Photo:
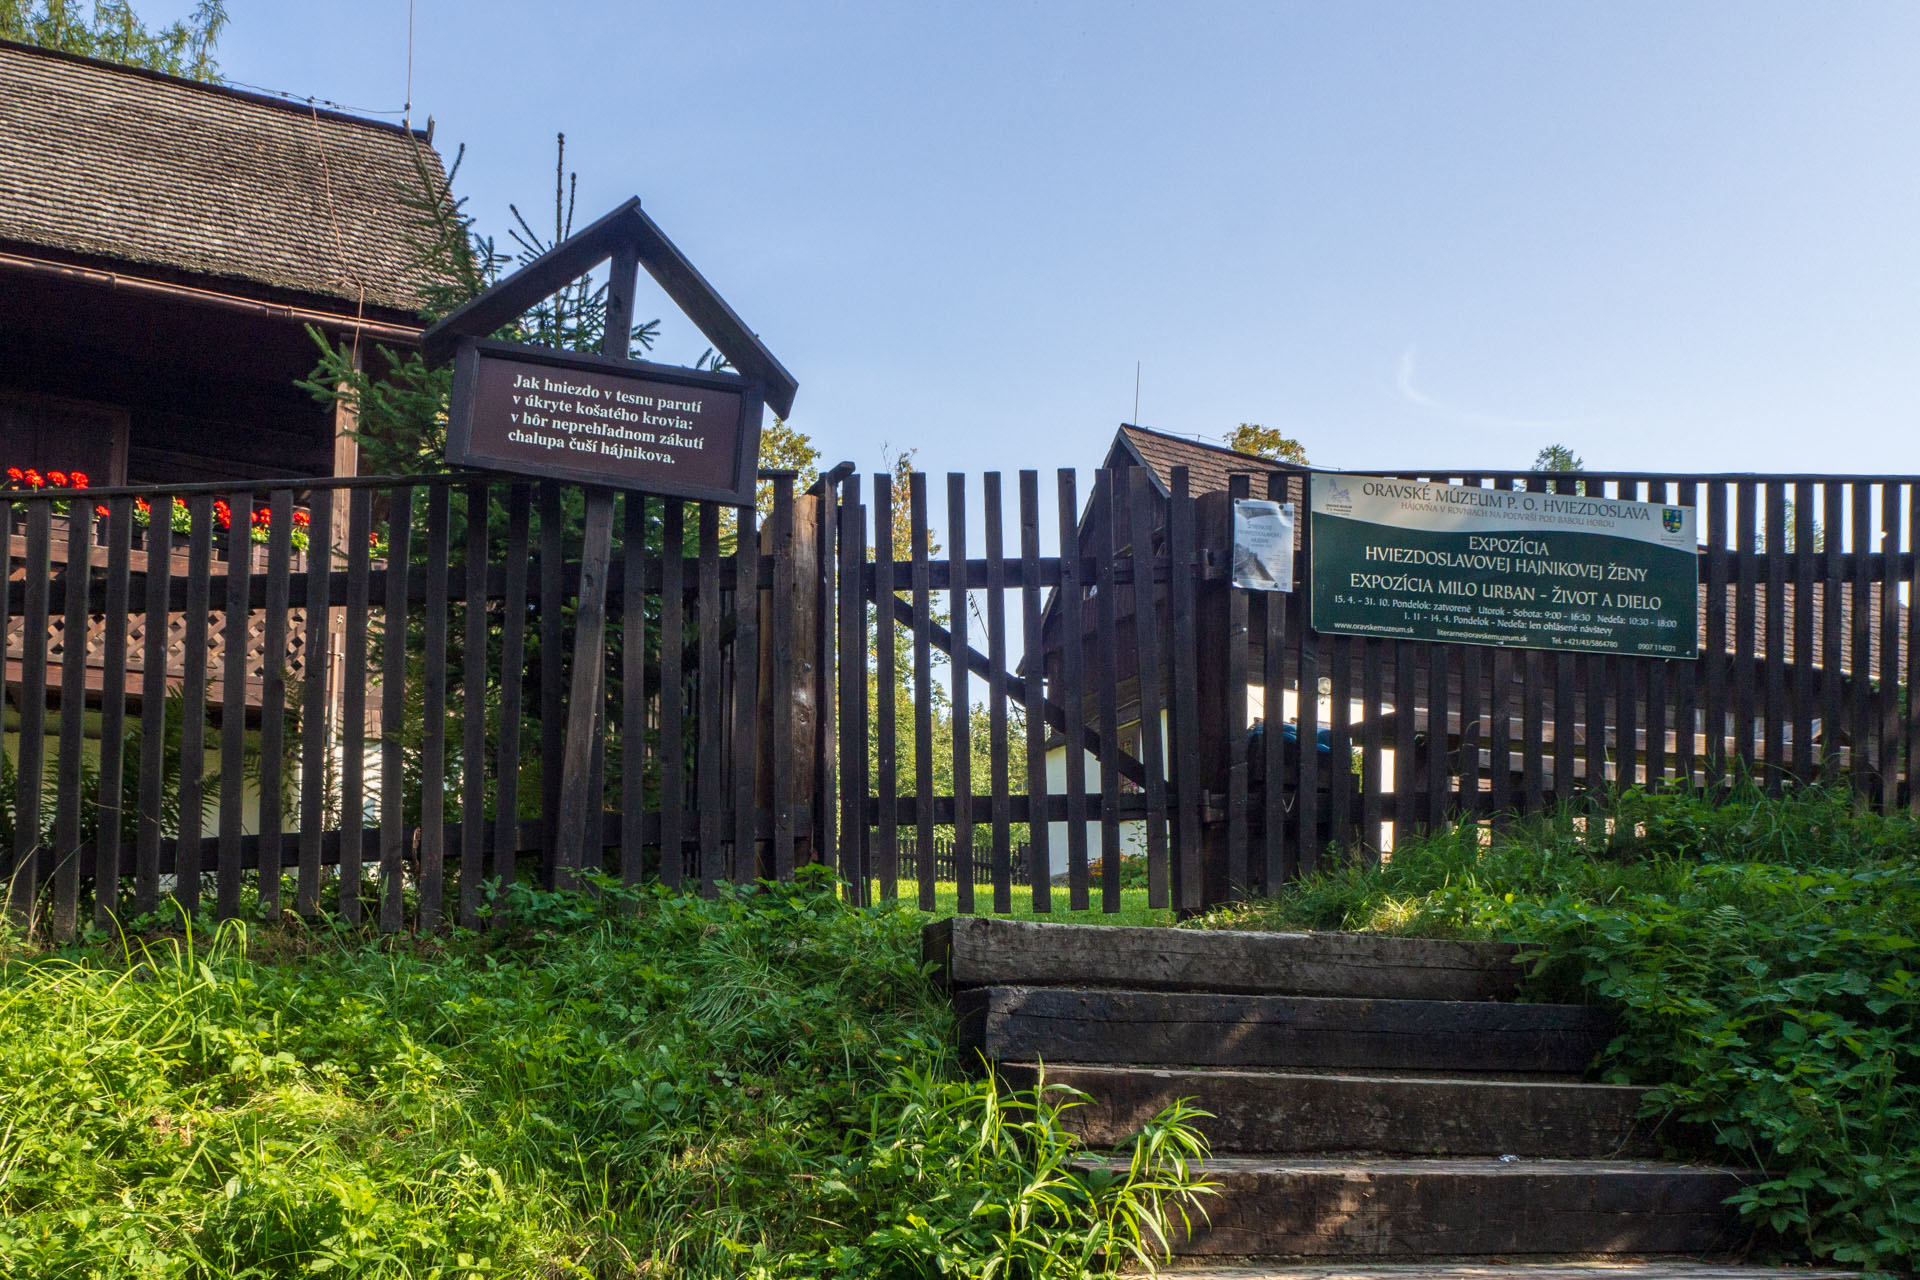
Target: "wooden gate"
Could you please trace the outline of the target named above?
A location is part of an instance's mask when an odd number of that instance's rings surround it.
[[[1031,907],[1118,908],[1133,853],[1152,905],[1188,910],[1277,886],[1335,856],[1375,862],[1408,836],[1464,819],[1491,825],[1627,789],[1715,788],[1741,776],[1775,791],[1792,782],[1846,785],[1880,809],[1920,811],[1910,772],[1920,744],[1920,623],[1910,607],[1920,586],[1920,480],[1914,477],[1492,472],[1368,473],[1459,484],[1699,506],[1697,661],[1318,635],[1306,615],[1312,587],[1305,472],[1292,469],[1229,475],[1225,489],[1194,495],[1185,467],[1163,478],[1134,467],[1096,473],[1084,506],[1072,470],[1057,475],[1057,539],[1044,554],[1036,472],[1020,472],[1016,511],[991,472],[974,498],[964,477],[948,477],[945,558],[930,553],[924,477],[914,476],[899,520],[888,477],[875,477],[868,507],[855,477],[841,484],[842,843],[860,893],[897,893],[900,836],[953,842],[952,890],[917,861],[914,887],[922,907],[1009,911],[1008,853],[1026,823],[1032,846]],[[1299,512],[1294,593],[1245,592],[1229,585],[1231,501],[1253,495],[1293,502]],[[935,745],[933,687],[944,678],[954,708],[982,698],[991,745],[984,779],[962,726]],[[986,862],[992,901],[976,901],[967,867]],[[854,697],[868,684],[911,683],[900,699]],[[984,558],[974,558],[967,522],[981,514]],[[1008,772],[1007,744],[1024,744],[1026,769]],[[952,757],[938,787],[929,745]]]

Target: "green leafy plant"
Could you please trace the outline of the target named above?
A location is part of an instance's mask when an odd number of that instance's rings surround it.
[[[692,897],[596,881],[590,892],[550,893],[521,883],[499,892],[500,928],[443,939],[379,939],[327,920],[262,928],[160,920],[147,931],[51,953],[0,938],[0,1253],[13,1274],[205,1278],[575,1276],[1102,1276],[1151,1254],[1202,1192],[1191,1111],[1175,1108],[1122,1151],[1094,1160],[1058,1124],[1072,1096],[1054,1087],[1021,1096],[963,1076],[951,1050],[951,1008],[921,970],[917,912],[846,907],[828,876],[809,871],[800,883]]]
[[[1382,869],[1336,866],[1263,905],[1216,913],[1204,923],[1354,929],[1512,940],[1534,947],[1529,981],[1536,997],[1598,1001],[1614,1010],[1618,1032],[1598,1067],[1608,1078],[1651,1086],[1646,1110],[1676,1154],[1743,1163],[1768,1172],[1734,1199],[1750,1221],[1786,1250],[1887,1270],[1913,1269],[1920,1251],[1920,824],[1862,810],[1846,788],[1797,790],[1776,798],[1744,783],[1730,793],[1626,795],[1607,805],[1519,825],[1488,844],[1472,823],[1400,845]]]
[[[1207,1149],[1191,1122],[1202,1113],[1180,1103],[1159,1115],[1122,1154],[1103,1160],[1091,1160],[1060,1121],[1066,1111],[1085,1102],[1077,1091],[1042,1081],[1031,1093],[1010,1092],[990,1074],[976,1080],[948,1080],[935,1070],[907,1066],[868,1101],[868,1117],[845,1152],[822,1165],[822,1209],[873,1222],[859,1243],[828,1246],[822,1274],[849,1276],[1081,1277],[1117,1275],[1126,1266],[1153,1266],[1169,1254],[1172,1221],[1186,1228],[1211,1184],[1201,1181],[1197,1166]]]
[[[156,30],[147,27],[127,0],[0,0],[0,38],[8,39],[206,81],[216,80],[218,69],[213,50],[228,19],[223,0],[200,0],[188,17]]]

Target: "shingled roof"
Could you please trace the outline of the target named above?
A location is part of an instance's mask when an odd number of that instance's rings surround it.
[[[1869,590],[1866,607],[1867,656],[1866,673],[1904,672],[1908,654],[1908,604],[1895,602],[1895,643],[1888,667],[1883,667],[1883,599],[1878,582]],[[1814,581],[1806,610],[1810,621],[1811,645],[1805,655],[1815,669],[1824,669],[1829,661],[1825,643],[1826,621],[1829,607],[1825,582]],[[1839,616],[1840,649],[1834,658],[1840,672],[1855,673],[1853,634],[1856,614],[1851,583],[1843,583],[1833,597]],[[1789,666],[1803,660],[1796,638],[1799,599],[1795,582],[1786,581],[1781,589],[1782,653]],[[1767,630],[1769,583],[1763,580],[1756,583],[1753,610],[1752,652],[1756,660],[1763,661],[1768,655]],[[1738,584],[1729,583],[1725,589],[1726,654],[1738,652]],[[1702,654],[1709,652],[1707,616],[1710,589],[1704,581],[1698,587],[1699,646]]]
[[[423,132],[218,86],[0,41],[0,242],[167,269],[396,311],[417,311],[420,297],[409,272],[411,218],[401,198],[417,188],[416,155],[438,176],[443,166]]]
[[[1164,494],[1170,493],[1173,468],[1185,465],[1189,470],[1189,491],[1195,495],[1227,488],[1232,474],[1265,475],[1274,471],[1305,472],[1307,468],[1126,423],[1119,428],[1107,466],[1124,465],[1128,459],[1152,472],[1158,491]],[[1264,482],[1253,490],[1255,496],[1265,496]],[[1124,452],[1127,459],[1112,456]]]

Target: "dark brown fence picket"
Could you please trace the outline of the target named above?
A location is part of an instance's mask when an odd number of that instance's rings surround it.
[[[1027,818],[1030,848],[1038,868],[1051,868],[1050,835],[1046,803],[1048,788],[1046,765],[1047,738],[1043,673],[1029,660],[1024,681],[1024,704],[1027,756]],[[1019,473],[1020,570],[1024,647],[1026,654],[1038,656],[1042,651],[1042,610],[1039,577],[1040,554],[1037,471],[1023,470]],[[1031,879],[1033,909],[1038,913],[1052,910],[1050,874],[1034,874]]]
[[[1260,595],[1262,628],[1263,758],[1257,761],[1264,781],[1260,791],[1263,858],[1259,869],[1261,890],[1273,893],[1297,873],[1300,833],[1290,826],[1286,802],[1284,711],[1288,625],[1293,596],[1269,591]],[[1268,475],[1267,499],[1284,503],[1290,499],[1289,481],[1283,472]],[[1305,706],[1304,686],[1297,695],[1297,705]],[[1308,751],[1304,739],[1297,739],[1299,751]],[[1292,560],[1291,547],[1285,554]]]
[[[403,487],[391,493],[387,525],[386,588],[381,624],[382,656],[381,683],[382,701],[380,745],[381,788],[379,808],[379,853],[378,876],[381,883],[379,925],[382,932],[395,932],[402,924],[403,906],[401,862],[408,835],[404,801],[405,737],[397,728],[404,722],[408,643],[408,585],[411,557],[412,490]]]
[[[732,705],[731,773],[732,779],[730,803],[733,856],[728,876],[734,884],[751,884],[759,878],[758,731],[760,696],[760,534],[755,506],[742,506],[735,510],[735,549],[732,557],[734,626],[729,664],[730,675],[726,694]]]
[[[1873,720],[1871,706],[1872,691],[1869,676],[1872,669],[1871,581],[1866,570],[1872,523],[1872,483],[1862,480],[1851,484],[1850,503],[1851,661],[1849,677],[1851,692],[1847,713],[1848,771],[1857,792],[1869,801],[1873,783],[1870,769]]]
[[[1166,685],[1163,679],[1166,629],[1171,611],[1162,604],[1155,545],[1154,494],[1145,469],[1134,469],[1129,475],[1130,565],[1134,591],[1135,666],[1139,693],[1140,757],[1145,767],[1145,830],[1148,864],[1148,906],[1161,910],[1171,905],[1170,820],[1167,791]]]
[[[620,879],[627,888],[641,884],[644,876],[646,835],[643,820],[646,790],[648,688],[646,669],[648,627],[645,610],[645,587],[649,560],[646,544],[648,513],[647,499],[632,492],[624,498],[621,544],[622,563],[621,600],[622,685],[620,717],[621,770]],[[790,500],[790,479],[786,492]]]
[[[251,495],[243,490],[228,497],[225,593],[222,609],[225,652],[220,694],[220,761],[217,833],[218,852],[216,916],[227,919],[239,913],[242,888],[242,840],[245,833],[242,818],[245,795],[244,757],[246,737],[245,715],[232,712],[236,690],[244,691],[248,674],[247,636],[251,612],[251,554],[250,527]],[[242,692],[240,706],[246,705]]]
[[[425,595],[422,643],[422,728],[418,852],[418,927],[429,932],[438,925],[444,893],[448,676],[449,661],[448,640],[451,533],[450,526],[450,486],[430,486],[426,495],[426,548],[423,585]],[[268,645],[269,661],[276,651]]]
[[[202,862],[199,853],[203,824],[202,802],[205,761],[204,741],[207,718],[208,661],[198,655],[208,654],[213,500],[210,494],[197,494],[188,501],[190,527],[183,641],[182,727],[180,732],[177,834],[174,853],[175,895],[182,911],[191,918],[199,910],[202,885]],[[343,908],[342,914],[350,923],[357,919]]]
[[[1906,803],[1910,814],[1920,818],[1920,785],[1916,785],[1915,769],[1920,760],[1920,482],[1909,482],[1907,486],[1908,498],[1907,598],[1906,661],[1907,717],[1904,735],[1903,783],[1906,789]]]
[[[1751,550],[1763,554],[1766,586],[1763,615],[1764,697],[1763,762],[1767,789],[1778,794],[1787,772],[1786,742],[1788,717],[1787,700],[1786,665],[1781,659],[1785,651],[1786,612],[1785,591],[1787,560],[1786,483],[1775,479],[1764,484],[1764,545]]]
[[[909,475],[908,492],[914,752],[913,756],[916,803],[915,837],[922,849],[932,846],[934,825],[932,678],[930,538],[927,515],[927,497],[923,472]],[[919,907],[924,911],[934,909],[936,888],[929,862],[918,868]]]
[[[569,594],[562,570],[565,560],[566,513],[562,485],[545,480],[537,486],[539,538],[535,596],[538,602],[538,676],[534,714],[539,734],[540,750],[537,765],[541,801],[536,824],[544,880],[551,885],[556,880],[553,853],[557,849],[561,808],[566,715],[563,705],[565,682],[564,606]]]
[[[81,809],[83,801],[80,774],[84,721],[81,716],[64,713],[60,716],[54,792],[56,811],[53,847],[53,910],[49,926],[56,941],[70,940],[77,929]],[[62,708],[84,705],[93,513],[82,503],[70,518],[66,549],[65,601],[60,687]]]
[[[305,628],[305,679],[301,731],[302,799],[296,910],[305,916],[317,912],[320,900],[324,833],[328,827],[329,693],[333,682],[332,571],[333,495],[314,501],[310,515]],[[150,822],[156,849],[158,837],[161,755],[159,704],[164,690],[165,628],[154,621],[166,617],[168,575],[153,572],[154,556],[165,552],[150,550],[147,627],[149,664],[146,687],[149,706],[142,711],[149,739],[143,744],[141,856],[145,866],[145,846]],[[165,540],[157,533],[149,547],[164,548]],[[163,526],[156,505],[153,521],[155,531]]]
[[[1075,472],[1070,467],[1058,471],[1056,497],[1060,532],[1059,551],[1060,581],[1055,593],[1058,615],[1060,659],[1057,676],[1049,681],[1052,700],[1063,707],[1065,722],[1061,736],[1066,807],[1067,862],[1069,910],[1084,911],[1089,907],[1089,846],[1087,836],[1086,735],[1084,598],[1079,541],[1079,509]]]
[[[25,554],[22,570],[24,582],[20,734],[16,754],[16,794],[10,896],[12,914],[19,919],[31,919],[37,904],[40,870],[41,820],[44,773],[46,690],[51,555],[51,504],[43,500],[27,504]]]
[[[349,925],[360,922],[364,855],[366,712],[366,674],[369,670],[370,544],[372,537],[372,491],[361,489],[351,491],[345,549],[346,583],[341,710],[341,761],[342,791],[340,832],[339,913]],[[189,645],[189,653],[197,653],[200,646]]]
[[[1203,834],[1206,796],[1200,773],[1199,679],[1197,643],[1196,515],[1188,467],[1174,467],[1171,476],[1168,519],[1169,601],[1172,682],[1169,709],[1173,723],[1172,773],[1177,836],[1171,847],[1173,904],[1182,910],[1198,910],[1205,901],[1200,848]]]
[[[839,630],[839,719],[841,736],[839,854],[840,869],[851,900],[864,906],[870,900],[871,886],[866,802],[868,795],[868,744],[869,722],[866,677],[865,611],[859,589],[866,542],[858,476],[849,476],[842,486],[838,537],[839,561],[837,569],[838,599],[835,609]],[[924,529],[915,538],[924,539]]]
[[[953,825],[953,874],[949,877],[956,885],[956,910],[962,914],[974,912],[974,833],[970,671],[971,601],[967,555],[966,487],[964,474],[953,473],[948,476],[947,531],[949,563],[948,606],[951,749],[951,767],[956,809]]]
[[[1881,534],[1876,572],[1880,618],[1879,657],[1874,673],[1874,696],[1879,705],[1875,770],[1882,811],[1890,815],[1900,808],[1901,722],[1898,693],[1901,683],[1899,567],[1902,553],[1901,516],[1901,482],[1889,479],[1880,482]]]
[[[1120,735],[1119,708],[1118,625],[1116,553],[1116,473],[1105,469],[1095,475],[1091,526],[1094,557],[1094,592],[1096,636],[1094,681],[1096,690],[1099,746],[1098,759],[1100,832],[1101,904],[1104,911],[1117,914],[1122,903],[1119,749]],[[969,705],[956,696],[955,707]]]
[[[1006,913],[1012,910],[1010,765],[1008,745],[1010,734],[1006,609],[1007,562],[1004,556],[1004,515],[1000,472],[989,472],[982,478],[987,566],[985,582],[988,641],[989,786],[990,864],[994,912]]]
[[[720,670],[720,637],[723,625],[721,613],[719,537],[719,505],[704,502],[698,506],[696,575],[698,667],[695,673],[696,742],[694,788],[699,856],[701,894],[712,896],[725,873],[722,837],[726,825],[723,797],[723,687]]]
[[[288,708],[286,659],[290,624],[293,493],[280,487],[269,492],[267,507],[267,557],[261,656],[259,762],[257,785],[259,820],[257,891],[260,911],[268,920],[279,917],[285,861],[284,808],[285,727]],[[103,690],[103,714],[110,714],[121,700],[112,690]],[[120,665],[110,649],[102,660],[109,678]],[[104,767],[100,788],[103,797],[113,797],[116,789],[106,781]],[[126,629],[110,624],[105,628],[109,644]],[[121,615],[109,602],[107,619]],[[428,636],[427,649],[433,651],[433,637]]]
[[[1249,815],[1248,740],[1246,734],[1228,733],[1227,738],[1225,894],[1241,898],[1249,894],[1252,882],[1249,849]],[[1247,725],[1250,717],[1248,693],[1249,663],[1249,600],[1247,591],[1231,589],[1227,586],[1226,719],[1229,725]],[[1242,474],[1230,477],[1225,533],[1232,528],[1232,503],[1248,498],[1250,491],[1249,476]],[[1230,537],[1225,543],[1230,552]]]
[[[98,823],[94,846],[95,928],[108,929],[123,908],[122,879],[133,869],[127,865],[123,828],[128,628],[115,622],[129,617],[134,503],[123,495],[110,499],[106,516],[109,543],[104,597]]]

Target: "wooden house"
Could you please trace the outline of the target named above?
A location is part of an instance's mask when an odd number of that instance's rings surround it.
[[[0,41],[0,471],[84,473],[92,486],[268,481],[357,474],[358,452],[352,417],[297,385],[319,362],[314,332],[351,345],[362,363],[415,346],[425,325],[413,262],[417,215],[407,201],[445,173],[426,131],[271,96]],[[213,706],[222,707],[226,618],[215,617],[209,635]],[[7,645],[9,683],[17,689],[25,648],[15,614]],[[51,545],[55,571],[67,560],[68,520],[56,516]],[[101,687],[99,626],[88,641],[89,689]],[[57,668],[65,642],[56,618],[47,657]],[[138,619],[127,650],[135,672],[144,649]],[[168,655],[170,674],[189,661],[176,634]],[[297,645],[284,657],[294,679],[304,677]],[[16,578],[24,543],[15,526],[11,550]],[[258,680],[249,679],[248,706],[258,706]],[[225,556],[226,539],[215,537],[215,559]]]
[[[317,351],[307,328],[358,342],[369,359],[376,344],[410,347],[424,326],[409,265],[415,216],[405,203],[422,173],[443,175],[429,132],[115,64],[0,41],[0,455],[6,466],[85,471],[96,483],[148,484],[354,474],[356,454],[349,423],[294,384],[314,371]]]

